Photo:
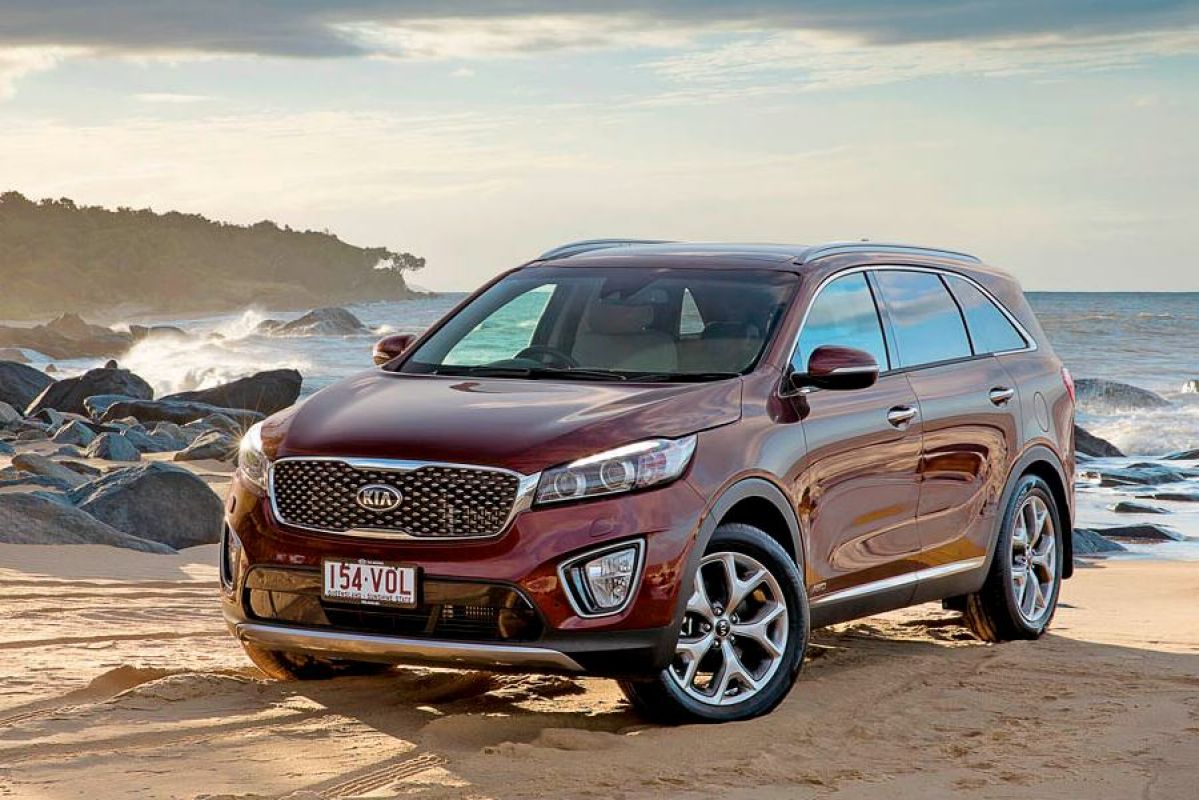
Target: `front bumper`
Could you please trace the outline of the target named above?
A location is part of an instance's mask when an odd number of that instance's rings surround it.
[[[681,608],[679,586],[688,554],[695,541],[705,503],[684,480],[647,492],[521,512],[500,536],[482,541],[426,540],[381,540],[290,529],[274,519],[268,502],[252,487],[235,477],[225,522],[243,544],[232,584],[223,593],[225,617],[235,637],[265,648],[360,660],[633,677],[654,674],[670,662]],[[319,566],[323,557],[347,557],[417,564],[429,586],[468,583],[507,587],[525,600],[536,622],[513,640],[502,637],[441,636],[431,617],[429,626],[402,624],[361,628],[335,608],[322,608],[319,596]],[[581,617],[573,607],[558,572],[559,565],[584,551],[635,538],[645,542],[640,580],[631,603],[621,613],[603,617]],[[295,578],[284,591],[303,594],[308,610],[276,614],[273,607],[291,603],[296,596],[272,595],[265,606],[260,579],[247,577],[288,572]],[[468,602],[442,598],[445,603]]]

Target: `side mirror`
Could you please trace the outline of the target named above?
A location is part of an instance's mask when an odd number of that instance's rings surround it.
[[[373,360],[376,365],[381,365],[402,354],[417,339],[415,334],[392,334],[379,340],[374,344],[372,354]]]
[[[867,388],[875,384],[879,374],[879,366],[872,355],[858,349],[833,345],[824,345],[815,349],[810,356],[805,375],[792,374],[792,385],[810,386],[830,390],[855,390]]]

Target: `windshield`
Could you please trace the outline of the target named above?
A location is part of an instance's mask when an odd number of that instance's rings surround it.
[[[495,284],[452,317],[402,364],[401,371],[409,373],[641,381],[713,380],[741,375],[753,368],[772,337],[798,281],[794,274],[768,270],[659,269],[536,267],[517,271]]]

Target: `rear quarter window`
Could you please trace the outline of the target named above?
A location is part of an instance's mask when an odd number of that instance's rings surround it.
[[[946,276],[946,281],[957,300],[965,317],[976,354],[985,354],[1024,349],[1029,344],[1003,311],[977,287],[966,279],[955,276]]]

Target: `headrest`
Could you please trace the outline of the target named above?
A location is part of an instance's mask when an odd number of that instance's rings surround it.
[[[640,333],[653,321],[653,307],[646,305],[633,305],[609,301],[601,301],[589,307],[587,314],[587,328],[593,332],[606,335],[618,335]]]

